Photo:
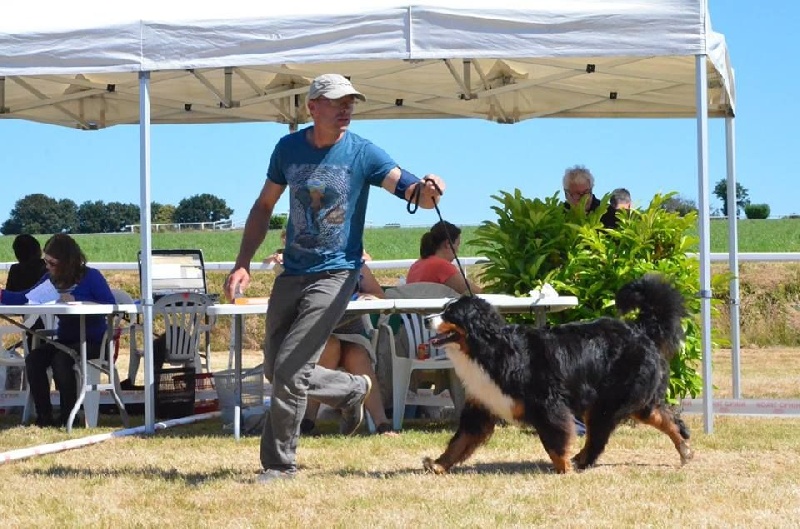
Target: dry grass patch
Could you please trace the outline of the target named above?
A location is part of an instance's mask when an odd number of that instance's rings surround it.
[[[677,452],[665,436],[649,427],[624,425],[617,430],[597,467],[581,473],[555,475],[538,439],[529,430],[505,426],[465,464],[444,477],[423,473],[421,458],[440,455],[453,432],[453,424],[406,421],[407,428],[400,437],[362,436],[351,438],[329,435],[301,439],[299,451],[300,475],[296,480],[260,486],[253,482],[259,467],[257,438],[249,437],[236,442],[217,420],[168,429],[150,437],[125,437],[80,449],[0,465],[2,527],[144,527],[167,526],[215,527],[554,527],[800,527],[800,454],[797,449],[798,419],[716,416],[714,435],[704,434],[700,415],[684,415],[693,433],[694,461],[681,468]],[[743,387],[748,398],[798,398],[797,380],[800,349],[745,349],[742,353]],[[0,451],[83,436],[119,428],[117,416],[102,416],[101,429],[66,431],[17,426],[18,417],[0,417]],[[730,396],[730,351],[719,351],[713,356],[717,397]],[[251,349],[244,354],[246,367],[261,362],[261,352]],[[227,352],[213,355],[215,369],[227,367]],[[337,424],[325,423],[322,429],[332,433]]]
[[[534,434],[515,427],[504,427],[468,462],[443,478],[421,472],[421,457],[440,454],[451,433],[450,425],[415,425],[397,438],[326,436],[302,439],[299,455],[302,472],[296,480],[261,486],[252,483],[258,468],[258,439],[249,437],[238,442],[220,433],[218,421],[171,429],[149,438],[124,438],[81,449],[0,466],[4,492],[0,501],[5,527],[39,526],[46,527],[106,526],[137,527],[183,525],[202,527],[440,527],[542,527],[558,525],[574,527],[689,526],[723,527],[748,526],[784,527],[800,524],[800,497],[796,480],[800,467],[800,457],[796,450],[796,421],[783,419],[717,418],[715,435],[703,435],[699,417],[689,417],[697,460],[681,469],[676,451],[662,434],[645,427],[621,426],[595,469],[564,476],[551,473],[549,461]],[[48,432],[33,428],[13,427],[3,433],[35,440]]]
[[[747,348],[741,349],[740,360],[742,397],[747,398],[800,399],[800,349],[792,348],[770,347],[772,348]],[[725,349],[714,352],[713,359],[713,378],[715,386],[714,395],[719,398],[732,398],[732,367],[731,350]]]

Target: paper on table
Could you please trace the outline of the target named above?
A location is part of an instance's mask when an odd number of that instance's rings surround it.
[[[48,279],[28,292],[26,295],[29,304],[36,304],[53,303],[59,299],[59,294],[50,280]]]
[[[535,298],[539,300],[549,298],[555,298],[559,296],[558,292],[548,283],[544,283],[541,288],[536,288],[530,291],[528,296]]]

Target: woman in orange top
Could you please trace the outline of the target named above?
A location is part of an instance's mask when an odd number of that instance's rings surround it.
[[[481,289],[476,285],[463,277],[460,271],[452,262],[455,258],[461,242],[460,236],[461,229],[447,221],[441,221],[433,225],[430,230],[422,236],[420,244],[420,258],[410,268],[406,279],[406,283],[430,282],[443,284],[462,294],[468,292],[468,286],[472,293],[480,293]]]

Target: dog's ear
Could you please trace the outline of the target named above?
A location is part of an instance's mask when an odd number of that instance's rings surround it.
[[[470,314],[468,318],[474,322],[482,328],[497,328],[505,325],[506,321],[494,306],[486,300],[479,297],[473,297],[470,303]]]

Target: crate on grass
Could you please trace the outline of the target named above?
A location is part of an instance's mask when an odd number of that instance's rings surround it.
[[[214,372],[214,383],[217,391],[223,424],[228,424],[234,422],[234,416],[236,381],[235,370],[230,369]],[[242,385],[241,396],[242,411],[247,408],[264,406],[264,377],[263,364],[241,372]]]
[[[196,390],[196,375],[193,367],[167,368],[156,372],[157,384],[155,388],[155,414],[158,419],[174,419],[189,416],[194,413]]]
[[[211,412],[219,410],[219,401],[217,397],[212,373],[198,373],[195,377],[196,398],[194,408],[194,414],[199,414]]]

